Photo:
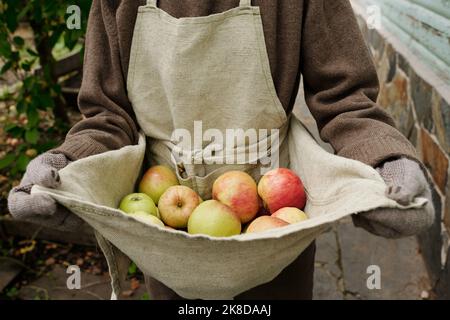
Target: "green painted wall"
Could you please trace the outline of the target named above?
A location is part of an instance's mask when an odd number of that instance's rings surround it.
[[[352,0],[367,8],[374,5],[380,7],[381,17],[381,26],[387,30],[396,37],[433,69],[445,78],[450,80],[450,0]]]

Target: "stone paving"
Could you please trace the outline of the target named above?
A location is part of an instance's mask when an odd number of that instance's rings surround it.
[[[348,299],[405,299],[410,300],[431,298],[430,293],[430,284],[422,257],[419,252],[417,240],[413,237],[399,240],[389,240],[374,236],[361,229],[354,227],[350,219],[343,219],[317,239],[317,246],[314,299],[331,299],[335,300]],[[379,266],[381,289],[368,290],[367,281],[372,273],[367,273],[369,266]]]

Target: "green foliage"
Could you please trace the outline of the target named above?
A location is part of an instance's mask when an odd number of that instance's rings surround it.
[[[61,92],[61,87],[55,74],[56,55],[70,52],[81,47],[80,40],[84,35],[91,0],[79,0],[75,2],[62,0],[0,0],[0,74],[0,78],[8,72],[15,77],[19,84],[18,90],[3,95],[3,99],[14,100],[18,116],[22,116],[25,121],[12,121],[6,124],[5,130],[12,137],[21,141],[13,153],[9,153],[0,160],[0,169],[11,167],[14,171],[23,172],[34,153],[28,150],[35,150],[39,153],[43,152],[54,146],[55,142],[48,139],[49,134],[56,131],[64,132],[67,128],[67,117],[65,102]],[[81,10],[81,30],[68,30],[66,23],[68,6],[77,4]],[[16,33],[21,23],[28,24],[33,30],[33,42],[23,38]],[[51,113],[55,118],[54,124],[50,126],[43,126],[43,116]]]
[[[128,274],[129,276],[133,276],[136,275],[138,269],[137,268],[136,264],[133,262],[131,262],[129,267],[128,270]]]

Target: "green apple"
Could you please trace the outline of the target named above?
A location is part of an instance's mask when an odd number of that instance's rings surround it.
[[[138,212],[131,213],[130,216],[131,216],[137,220],[147,224],[157,225],[158,226],[163,227],[165,226],[163,222],[155,216],[144,211],[136,211]]]
[[[188,233],[193,234],[203,234],[215,237],[227,237],[237,235],[241,233],[241,222],[239,217],[227,206],[216,200],[208,200],[201,203],[192,213],[188,221]]]
[[[162,194],[170,187],[175,185],[179,185],[178,179],[173,171],[168,167],[161,165],[151,167],[151,168],[146,171],[141,180],[139,186],[139,192],[144,193],[151,197],[154,203],[158,205],[159,200]]]
[[[148,195],[141,193],[134,193],[126,196],[120,201],[119,209],[126,213],[131,214],[136,212],[143,211],[148,213],[158,218],[158,211],[156,206],[154,202]]]

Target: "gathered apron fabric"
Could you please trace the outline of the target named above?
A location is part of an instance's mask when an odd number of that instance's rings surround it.
[[[242,0],[238,7],[219,14],[202,17],[176,19],[159,9],[155,0],[149,0],[147,4],[139,8],[131,50],[127,89],[138,122],[142,130],[138,145],[126,147],[73,162],[60,171],[61,185],[57,190],[34,186],[31,193],[46,193],[81,217],[95,229],[98,242],[106,257],[112,278],[113,298],[118,296],[125,271],[124,257],[130,257],[144,273],[172,289],[177,295],[189,299],[231,299],[248,290],[272,281],[289,265],[332,223],[346,216],[382,207],[399,208],[419,208],[426,203],[426,199],[415,199],[409,206],[402,206],[385,196],[386,184],[374,169],[362,163],[329,154],[321,148],[295,116],[287,117],[275,90],[264,40],[262,23],[259,8],[251,6],[250,0]],[[211,185],[217,177],[229,170],[241,170],[249,173],[258,181],[264,169],[275,167],[290,167],[302,178],[308,195],[306,211],[310,218],[304,222],[260,233],[221,238],[197,235],[146,224],[116,209],[122,197],[133,192],[140,175],[149,164],[166,164],[174,169],[181,184],[191,187],[204,199],[211,198]],[[268,133],[257,136],[258,140],[248,145],[245,139],[230,148],[202,138],[198,131],[226,135],[227,129]],[[230,154],[246,156],[247,163],[224,163]],[[190,135],[193,140],[174,141],[174,132]],[[254,151],[269,145],[265,153]],[[209,148],[215,151],[206,156],[204,151]],[[143,164],[146,157],[150,163]]]

